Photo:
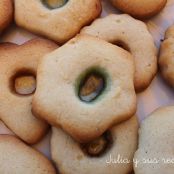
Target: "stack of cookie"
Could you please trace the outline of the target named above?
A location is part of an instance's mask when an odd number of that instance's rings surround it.
[[[13,0],[0,0],[0,32],[3,32],[13,19],[13,10],[16,25],[46,38],[36,38],[21,45],[10,43],[0,43],[0,118],[16,136],[0,135],[0,174],[57,174],[87,174],[91,173],[100,174],[127,174],[133,172],[133,164],[135,174],[163,173],[174,174],[174,165],[169,164],[165,165],[160,160],[156,166],[152,163],[143,164],[144,158],[172,158],[173,151],[171,147],[174,140],[172,136],[174,106],[159,109],[146,119],[140,126],[140,136],[138,141],[138,132],[139,124],[136,116],[137,104],[136,93],[141,92],[147,88],[157,73],[157,49],[145,23],[135,18],[143,19],[151,17],[158,13],[166,4],[166,0],[162,0],[157,2],[149,0],[147,2],[111,0],[114,6],[128,14],[111,14],[103,18],[95,19],[100,16],[102,8],[100,0]],[[166,34],[166,39],[162,44],[160,53],[159,63],[162,74],[169,84],[174,85],[174,63],[173,59],[174,53],[174,27],[170,27]],[[52,125],[51,146],[51,156],[53,163],[41,154],[28,146],[39,142],[46,134]],[[160,125],[164,125],[164,129],[160,129]]]

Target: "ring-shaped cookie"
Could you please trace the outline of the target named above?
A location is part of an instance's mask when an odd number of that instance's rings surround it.
[[[100,0],[67,0],[69,1],[63,0],[29,0],[31,1],[25,0],[15,0],[15,17],[16,23],[20,26],[37,34],[42,35],[51,39],[59,43],[63,43],[70,39],[78,33],[83,26],[88,24],[94,20],[94,19],[100,15],[101,11],[101,4]],[[56,2],[58,3],[59,1],[64,2],[64,5],[60,5],[61,7],[53,9],[49,8],[56,6]],[[48,2],[53,4],[48,7],[44,2]]]
[[[131,172],[133,168],[133,160],[134,154],[137,148],[138,132],[138,123],[135,116],[127,121],[113,127],[109,130],[112,139],[112,143],[108,149],[100,156],[93,157],[86,154],[79,144],[79,143],[74,140],[60,128],[52,128],[51,146],[51,150],[52,158],[61,174],[87,174],[91,173],[100,174],[113,174],[118,173],[123,174],[127,174]]]
[[[56,173],[55,169],[51,163],[44,155],[37,151],[32,148],[33,147],[28,146],[24,143],[15,137],[14,136],[4,135],[0,135],[0,164],[1,162],[0,169],[0,173],[3,174],[32,174],[56,174]]]
[[[174,168],[173,148],[174,140],[174,134],[173,136],[174,128],[174,119],[173,115],[174,111],[174,106],[165,106],[167,107],[163,107],[159,108],[153,112],[141,123],[139,133],[139,146],[137,151],[136,151],[134,159],[139,163],[134,163],[134,168],[135,174],[150,174],[148,173],[157,174],[162,174],[164,173],[169,174],[173,174]]]
[[[0,33],[9,25],[12,19],[13,13],[13,11],[12,0],[1,0],[0,3]]]
[[[167,2],[167,0],[134,0],[111,0],[112,4],[117,8],[125,13],[129,14],[135,17],[140,19],[144,19],[149,18],[159,13],[165,6]]]
[[[33,85],[36,74],[37,67],[39,59],[46,54],[54,50],[57,46],[56,44],[50,41],[41,39],[36,39],[29,41],[22,45],[8,44],[3,44],[5,43],[0,44],[0,86],[1,90],[0,97],[1,104],[0,105],[0,118],[16,135],[29,144],[33,144],[39,141],[45,134],[47,130],[48,126],[45,122],[38,119],[31,113],[31,107],[32,95],[25,95],[27,91],[33,93],[35,89],[26,89],[25,91],[25,86],[29,86],[29,88]],[[26,77],[21,81],[20,77]],[[29,77],[29,82],[25,79]],[[15,86],[18,90],[16,92]],[[16,80],[18,81],[16,85]]]
[[[60,126],[77,140],[81,142],[86,142],[96,138],[105,132],[108,128],[114,124],[127,119],[133,115],[136,109],[136,96],[133,83],[134,71],[134,65],[132,56],[128,52],[105,41],[91,36],[81,36],[79,35],[60,48],[44,57],[39,65],[37,73],[37,88],[32,102],[34,115],[46,120],[51,124],[56,126]],[[93,101],[88,103],[81,100],[78,94],[80,81],[90,73],[97,72],[102,75],[106,83],[103,92]]]
[[[122,14],[124,15],[116,15],[112,14],[104,18],[98,19],[94,21],[91,25],[91,26],[86,27],[80,32],[83,34],[88,34],[96,37],[101,38],[109,42],[123,47],[127,50],[130,51],[134,58],[135,62],[135,76],[134,83],[136,91],[139,92],[143,90],[148,87],[155,75],[157,71],[157,50],[154,44],[153,39],[147,28],[147,26],[142,22],[135,19],[128,15]]]
[[[164,79],[173,87],[174,87],[174,58],[173,60],[174,54],[174,26],[170,26],[172,27],[169,27],[167,31],[166,30],[165,38],[161,45],[160,51],[159,62],[160,70]]]

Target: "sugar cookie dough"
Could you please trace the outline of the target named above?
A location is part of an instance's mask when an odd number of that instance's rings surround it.
[[[39,152],[28,146],[18,139],[13,136],[5,135],[0,135],[0,173],[3,174],[56,174],[56,172],[53,166],[50,161]]]
[[[60,126],[77,140],[81,142],[86,142],[96,138],[104,133],[108,128],[117,123],[128,119],[136,112],[136,96],[133,83],[134,71],[134,65],[132,56],[128,52],[105,41],[91,36],[77,36],[66,44],[43,58],[38,68],[37,75],[37,88],[33,100],[33,112],[40,118],[44,119],[54,126]]]
[[[149,18],[159,13],[165,6],[167,2],[167,0],[110,0],[114,6],[125,13],[127,13],[137,18],[142,19]]]
[[[131,172],[133,167],[133,157],[135,152],[137,148],[138,130],[138,124],[135,116],[129,120],[113,127],[109,130],[108,135],[110,132],[110,136],[106,142],[108,146],[104,147],[102,141],[104,141],[102,137],[100,137],[100,141],[98,140],[88,143],[87,149],[88,151],[90,147],[90,154],[86,153],[84,148],[82,147],[86,145],[80,145],[68,135],[60,128],[52,128],[51,146],[51,150],[52,158],[56,165],[60,173],[67,174],[88,174],[92,173],[99,174],[117,174],[115,173],[123,174],[127,174]],[[113,160],[117,161],[119,157],[125,160],[125,163],[114,163]],[[103,147],[106,151],[97,154],[96,152]],[[91,152],[92,154],[96,156],[91,156]],[[105,136],[107,135],[102,135]]]
[[[0,33],[9,25],[12,20],[13,14],[13,9],[12,0],[0,0]]]
[[[26,29],[34,33],[44,36],[62,44],[70,39],[78,33],[82,27],[88,24],[100,15],[101,11],[101,4],[100,0],[28,0],[15,0],[15,18],[17,25]]]
[[[146,25],[141,21],[135,19],[130,16],[125,14],[121,15],[112,14],[108,16],[100,19],[95,20],[91,25],[82,29],[81,33],[83,34],[87,34],[101,38],[111,43],[121,46],[132,54],[135,60],[135,67],[136,67],[134,83],[136,91],[140,92],[149,86],[157,71],[157,50],[154,44],[153,38],[152,37],[148,30]]]
[[[48,126],[45,122],[38,119],[31,113],[31,103],[33,94],[35,91],[37,82],[36,81],[36,74],[38,62],[44,55],[52,51],[57,48],[56,44],[50,41],[42,39],[34,39],[27,42],[22,45],[17,45],[8,43],[6,44],[4,43],[0,44],[0,84],[1,88],[0,97],[0,118],[7,126],[10,129],[19,137],[24,141],[30,144],[38,142],[45,134],[47,130]]]
[[[174,58],[173,60],[174,54],[174,26],[170,26],[172,27],[169,27],[167,31],[166,30],[165,38],[161,45],[160,51],[159,62],[160,70],[163,77],[168,83],[169,84],[173,87],[174,87]]]
[[[139,146],[134,158],[138,161],[139,161],[137,165],[134,165],[135,174],[173,174],[174,168],[173,162],[174,160],[173,143],[174,145],[174,133],[173,135],[174,129],[174,106],[166,106],[168,107],[163,107],[158,109],[152,113],[143,121],[140,127],[139,136]]]

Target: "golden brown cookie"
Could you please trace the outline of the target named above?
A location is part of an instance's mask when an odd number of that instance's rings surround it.
[[[74,140],[62,130],[59,128],[52,128],[51,146],[51,150],[52,158],[61,174],[88,174],[92,173],[99,174],[117,174],[115,173],[123,174],[127,174],[131,172],[133,168],[133,157],[135,152],[137,148],[138,134],[138,124],[135,116],[129,120],[113,127],[108,130],[107,132],[97,139],[87,144],[80,144]]]
[[[12,0],[0,0],[0,33],[9,25],[12,19],[13,13],[13,9]]]
[[[122,47],[128,51],[133,55],[135,62],[135,69],[136,67],[135,74],[134,83],[136,91],[140,92],[149,86],[157,71],[157,50],[156,48],[152,37],[148,30],[146,25],[141,21],[137,20],[126,14],[122,15],[121,15],[112,14],[108,16],[100,19],[95,20],[91,25],[82,29],[81,33],[84,34],[88,34],[105,40],[109,42],[117,45]]]
[[[56,172],[53,166],[49,160],[40,153],[28,146],[18,139],[12,136],[6,135],[0,135],[0,173],[3,174],[56,174]]]
[[[100,0],[29,0],[31,1],[25,0],[15,0],[15,19],[17,24],[22,27],[37,34],[42,35],[51,39],[59,43],[63,43],[70,39],[78,33],[82,27],[92,22],[95,18],[99,16],[101,12],[101,4]]]
[[[169,27],[167,31],[166,30],[165,38],[161,45],[160,52],[159,60],[159,64],[162,75],[167,82],[173,87],[174,87],[174,56],[174,26],[170,26],[172,27]]]
[[[35,39],[30,41],[29,41],[22,45],[8,44],[0,44],[0,86],[1,90],[0,95],[0,119],[18,136],[27,143],[32,144],[38,142],[45,134],[47,130],[48,126],[45,122],[38,119],[31,113],[31,107],[32,95],[35,91],[36,85],[36,72],[39,60],[46,54],[54,50],[57,46],[56,44],[50,41],[42,39]]]
[[[81,142],[87,142],[101,135],[111,126],[121,121],[123,121],[129,118],[135,113],[136,107],[136,96],[133,83],[134,73],[134,65],[132,56],[128,52],[105,41],[91,36],[81,36],[79,35],[58,49],[44,57],[39,65],[37,73],[37,89],[33,99],[33,112],[39,117],[46,120],[51,124],[55,126],[60,126],[77,140]]]
[[[159,13],[165,6],[167,2],[167,0],[110,0],[114,6],[125,13],[127,13],[135,17],[140,19],[144,19],[149,18]]]

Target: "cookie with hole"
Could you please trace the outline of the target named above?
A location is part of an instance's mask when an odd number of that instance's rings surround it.
[[[147,1],[141,0],[110,0],[115,7],[120,10],[124,12],[125,13],[129,14],[134,17],[140,19],[145,19],[150,18],[158,14],[165,6],[167,2],[167,0],[145,0]]]
[[[33,113],[40,118],[44,119],[51,124],[57,127],[61,126],[68,133],[75,139],[80,142],[88,142],[103,134],[108,128],[117,123],[128,119],[136,112],[136,96],[133,81],[135,68],[133,58],[128,52],[105,41],[94,37],[88,36],[78,35],[63,46],[44,57],[38,66],[37,77],[37,88],[33,98],[32,107]]]
[[[133,169],[133,160],[134,154],[137,149],[138,139],[138,122],[136,116],[134,116],[128,120],[117,125],[115,125],[106,132],[100,137],[93,141],[86,144],[80,144],[73,139],[60,128],[52,127],[51,148],[51,152],[52,158],[61,174],[87,174],[91,173],[100,174],[113,174],[117,173],[126,174],[130,173]]]
[[[56,174],[55,168],[54,167],[51,163],[44,155],[30,147],[15,137],[14,136],[6,135],[0,135],[0,163],[1,161],[0,169],[0,173],[5,174],[31,174]]]
[[[100,0],[36,0],[15,0],[15,20],[18,25],[34,33],[44,36],[57,42],[60,44],[64,43],[75,36],[80,30],[84,26],[92,22],[96,18],[100,15],[101,11],[101,4]]]
[[[0,99],[1,102],[0,107],[0,120],[2,120],[8,128],[12,130],[17,136],[27,143],[32,144],[37,142],[46,134],[48,127],[47,123],[38,119],[32,114],[31,109],[32,96],[35,91],[37,82],[36,79],[36,72],[39,60],[46,54],[59,47],[54,43],[47,40],[37,38],[29,41],[21,45],[18,45],[10,43],[0,43],[0,84],[1,88]]]
[[[174,87],[174,59],[173,61],[174,53],[174,24],[167,29],[164,40],[161,44],[159,58],[159,63],[160,71],[163,77],[168,84],[172,87]]]
[[[141,21],[137,20],[130,16],[126,14],[119,15],[113,14],[112,14],[102,18],[98,19],[93,22],[90,26],[85,27],[81,30],[81,34],[86,34],[94,36],[105,40],[111,43],[122,47],[131,53],[134,58],[135,64],[135,69],[136,67],[135,74],[134,83],[136,91],[140,92],[147,88],[150,84],[156,74],[157,70],[157,49],[155,45],[152,37],[148,30],[146,24]]]
[[[136,159],[138,163],[134,164],[134,168],[135,174],[162,174],[164,173],[169,174],[173,174],[174,168],[173,148],[174,140],[173,132],[174,130],[174,119],[173,115],[174,111],[174,106],[164,106],[166,107],[161,107],[152,112],[149,116],[145,118],[145,120],[141,123],[139,133],[139,142],[138,149],[135,154],[135,159]]]
[[[5,28],[8,27],[12,20],[13,16],[13,5],[12,0],[1,0],[0,3],[0,34],[3,30],[4,31]]]

